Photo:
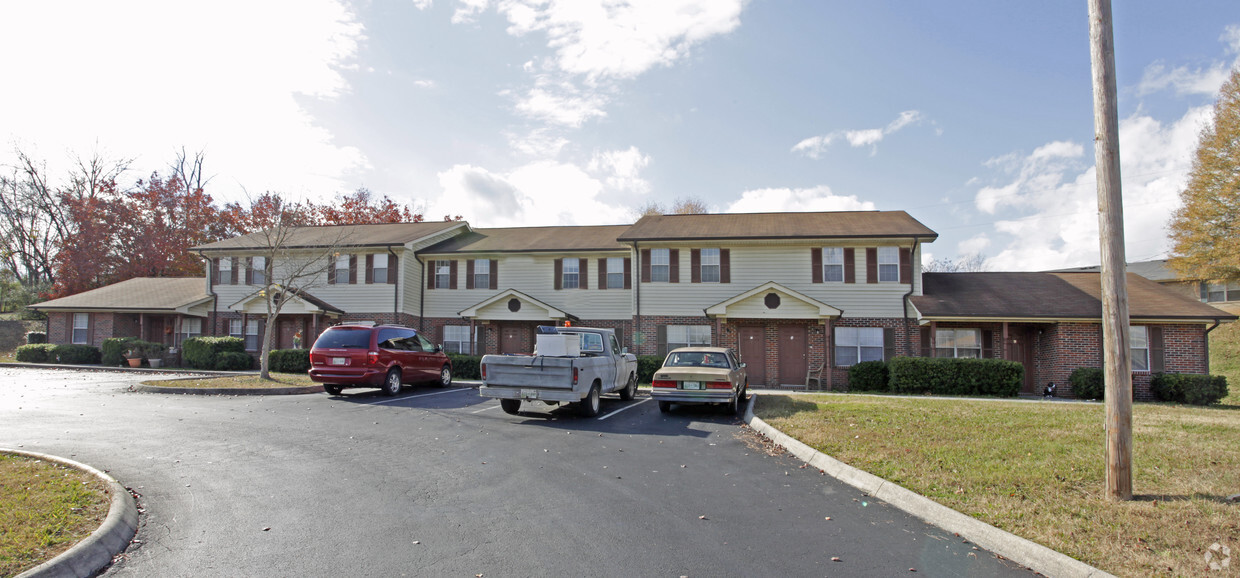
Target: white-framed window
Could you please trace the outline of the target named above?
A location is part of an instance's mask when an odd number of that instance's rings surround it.
[[[1236,301],[1240,300],[1240,283],[1236,282],[1229,283],[1215,282],[1209,282],[1207,285],[1207,302],[1217,302]]]
[[[237,318],[235,319],[230,319],[228,331],[230,337],[243,338],[244,336],[242,319]]]
[[[90,313],[73,313],[71,343],[76,344],[89,344],[89,334],[88,336]]]
[[[267,277],[266,260],[265,256],[256,256],[252,257],[251,264],[252,271],[251,282],[252,285],[267,285]]]
[[[670,249],[653,249],[650,251],[651,282],[670,282]]]
[[[880,361],[884,359],[884,336],[882,328],[864,328],[840,327],[835,329],[835,365],[841,367],[846,367],[863,361]]]
[[[181,341],[192,338],[201,337],[202,333],[201,327],[203,322],[200,318],[192,317],[190,318],[183,318],[181,325]]]
[[[562,260],[562,288],[567,289],[575,289],[579,288],[580,278],[580,260],[576,258],[566,258]]]
[[[259,319],[249,319],[246,321],[245,332],[245,349],[248,351],[257,351],[259,348]]]
[[[372,282],[376,284],[386,284],[388,281],[389,270],[388,265],[388,254],[374,254],[372,258]]]
[[[443,348],[445,352],[452,353],[472,355],[476,349],[476,333],[471,340],[470,326],[443,326]]]
[[[704,346],[711,346],[711,327],[708,325],[666,325],[667,347],[668,351],[681,347]]]
[[[878,278],[879,282],[899,282],[899,247],[878,247],[877,251],[878,263]]]
[[[959,358],[982,358],[982,350],[981,329],[937,329],[935,336],[936,357]]]
[[[716,283],[720,282],[720,250],[717,248],[705,248],[700,250],[700,262],[701,266],[700,279],[702,283]]]
[[[1150,371],[1149,354],[1149,346],[1148,331],[1146,326],[1130,326],[1129,331],[1131,367],[1132,371]]]
[[[451,282],[451,262],[446,260],[434,261],[435,279],[435,288],[440,289],[446,289],[450,288]]]
[[[473,287],[476,289],[490,289],[490,259],[476,259],[474,262],[474,274]]]
[[[336,284],[348,284],[352,282],[350,273],[351,269],[350,264],[351,259],[350,255],[338,255],[335,260],[334,268],[335,270],[334,276]]]
[[[607,270],[607,283],[606,287],[609,289],[624,289],[624,258],[607,258],[606,262]]]
[[[824,282],[844,282],[844,249],[841,247],[825,247],[823,250],[823,278]]]
[[[222,284],[231,283],[232,279],[232,258],[228,257],[221,257],[219,260],[218,272],[219,270],[219,278],[215,280],[215,284]]]

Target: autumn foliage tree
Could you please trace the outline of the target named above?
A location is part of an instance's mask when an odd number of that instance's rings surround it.
[[[1182,206],[1173,214],[1169,227],[1173,248],[1168,264],[1183,277],[1192,279],[1234,281],[1240,279],[1240,68],[1233,71],[1222,87],[1214,108],[1214,122],[1202,130],[1187,186],[1181,194]]]

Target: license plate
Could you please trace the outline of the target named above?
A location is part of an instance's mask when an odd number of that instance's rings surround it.
[[[530,389],[521,389],[520,394],[521,398],[526,399],[538,399],[538,391]]]
[[[689,390],[700,390],[704,388],[702,382],[692,381],[686,381],[682,383],[682,389]]]
[[[332,365],[347,365],[347,358],[338,357],[334,357],[330,359]]]

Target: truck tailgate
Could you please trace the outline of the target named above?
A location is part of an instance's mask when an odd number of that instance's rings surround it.
[[[580,362],[582,358],[514,356],[485,356],[483,362],[486,366],[486,377],[485,381],[488,386],[546,388],[571,390],[573,365]]]

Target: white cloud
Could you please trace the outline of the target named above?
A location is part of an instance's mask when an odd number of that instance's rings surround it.
[[[1098,222],[1095,169],[1092,165],[1072,167],[1064,162],[1083,156],[1083,147],[1071,143],[1055,142],[1044,146],[1020,161],[1019,175],[1009,184],[984,188],[977,194],[978,209],[1009,207],[1026,211],[1023,216],[1004,219],[994,223],[995,232],[1008,234],[1012,240],[988,262],[994,270],[1039,270],[1097,264],[1099,260]],[[1154,258],[1170,248],[1165,229],[1169,214],[1180,205],[1179,194],[1187,180],[1199,130],[1210,119],[1211,107],[1203,106],[1190,109],[1180,118],[1168,124],[1139,113],[1122,120],[1120,126],[1121,171],[1127,258],[1134,261]]]
[[[991,242],[988,236],[984,232],[968,239],[957,244],[958,253],[962,255],[983,254],[988,247],[990,246]]]
[[[872,202],[859,200],[855,195],[844,196],[834,194],[829,187],[824,185],[811,188],[792,189],[788,188],[771,188],[752,190],[743,192],[740,199],[728,205],[724,212],[733,213],[800,212],[874,210],[876,206]]]
[[[299,102],[308,98],[330,101],[350,91],[340,70],[351,67],[365,33],[355,14],[339,1],[317,0],[254,3],[234,0],[207,3],[188,8],[180,3],[138,0],[121,2],[6,3],[0,10],[0,53],[20,56],[0,59],[0,77],[38,88],[0,91],[0,137],[5,141],[36,142],[39,154],[55,164],[68,151],[88,156],[97,144],[119,155],[136,157],[134,176],[165,167],[179,147],[204,150],[215,196],[235,198],[241,185],[252,191],[275,190],[298,195],[332,195],[344,188],[344,176],[368,164],[359,149],[336,143],[333,134],[317,124]]]
[[[433,5],[433,0],[412,0],[413,5],[420,10],[425,10],[429,8]]]
[[[575,128],[579,127],[590,119],[607,116],[604,107],[607,103],[606,96],[592,91],[583,91],[568,83],[541,82],[525,94],[517,97],[516,110],[529,117],[552,125]]]
[[[458,5],[450,21],[454,24],[471,23],[475,21],[477,17],[489,7],[489,0],[457,0]],[[429,0],[424,0],[429,4]]]
[[[631,194],[644,195],[650,192],[651,187],[649,183],[641,177],[641,171],[650,163],[650,157],[642,153],[635,146],[625,150],[596,152],[587,167],[589,171],[603,176],[607,185],[611,190]]]
[[[903,111],[884,128],[849,130],[838,130],[827,134],[807,138],[802,140],[792,147],[791,152],[800,153],[814,159],[821,158],[831,143],[840,138],[844,138],[852,147],[857,148],[870,146],[872,155],[877,154],[877,144],[887,136],[903,129],[908,126],[920,123],[924,120],[924,115],[917,110]]]
[[[1169,68],[1162,62],[1155,62],[1147,66],[1137,87],[1137,94],[1143,96],[1171,88],[1178,95],[1196,94],[1201,95],[1215,95],[1229,75],[1231,70],[1240,65],[1240,25],[1229,25],[1218,39],[1226,45],[1225,53],[1237,56],[1230,62],[1215,61],[1204,66],[1193,68],[1185,65]]]

